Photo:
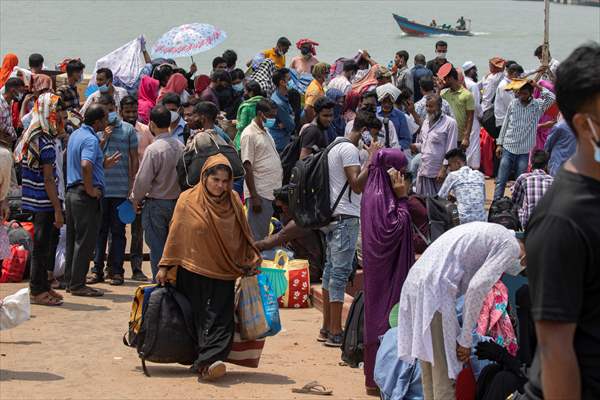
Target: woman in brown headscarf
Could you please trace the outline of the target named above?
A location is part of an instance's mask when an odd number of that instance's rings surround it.
[[[182,193],[178,200],[170,226],[167,240],[156,279],[161,285],[175,275],[177,289],[187,297],[192,307],[198,336],[198,357],[193,367],[206,379],[216,379],[225,373],[224,361],[229,353],[234,335],[234,290],[235,280],[260,263],[260,253],[254,245],[248,223],[238,196],[233,191],[232,170],[229,162],[225,156],[219,154],[209,157],[203,167],[200,182],[192,188]],[[168,269],[177,267],[176,274]]]

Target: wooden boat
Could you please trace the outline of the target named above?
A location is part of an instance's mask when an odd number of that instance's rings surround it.
[[[420,36],[441,35],[445,34],[457,36],[472,36],[473,34],[468,30],[446,29],[439,27],[435,27],[418,23],[401,16],[394,14],[392,15],[402,31],[409,35],[414,36]]]

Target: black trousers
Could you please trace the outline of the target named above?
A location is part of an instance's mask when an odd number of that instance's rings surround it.
[[[476,400],[505,400],[509,395],[518,390],[523,390],[523,386],[526,381],[512,372],[503,369],[503,367],[497,364],[490,364],[483,369],[480,374],[477,383],[477,389]]]
[[[60,231],[54,225],[55,219],[53,210],[50,212],[35,212],[33,215],[34,235],[33,248],[31,262],[30,290],[32,295],[36,296],[49,290],[50,286],[48,279],[48,271],[53,271],[54,267],[56,251],[59,239]]]
[[[177,273],[177,279],[176,286],[179,291],[186,296],[192,307],[198,340],[198,357],[194,364],[195,370],[208,366],[217,361],[225,361],[229,354],[233,340],[234,328],[234,319],[235,281],[227,281],[209,278],[189,271],[179,266]]]
[[[85,284],[90,262],[93,258],[99,232],[102,213],[100,199],[93,198],[87,195],[82,185],[68,189],[66,196],[66,220],[67,224],[66,257],[66,263],[64,280],[68,289],[75,290],[82,288]]]
[[[137,214],[135,219],[131,226],[131,232],[130,255],[130,261],[133,274],[134,272],[142,270],[143,254],[143,243],[144,239],[143,237],[142,218],[142,214]]]

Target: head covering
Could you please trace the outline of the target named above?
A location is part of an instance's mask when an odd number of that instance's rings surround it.
[[[31,82],[31,90],[34,92],[40,92],[44,90],[51,90],[53,86],[52,85],[52,80],[50,76],[43,74],[33,74]]]
[[[156,105],[160,83],[159,81],[147,75],[144,75],[141,80],[138,92],[138,118],[143,124],[148,124],[151,109]]]
[[[233,280],[243,275],[244,269],[256,266],[260,261],[260,254],[254,243],[239,197],[232,189],[232,180],[229,189],[218,200],[211,195],[206,188],[205,170],[218,165],[224,165],[231,169],[228,159],[220,153],[208,158],[202,168],[201,181],[195,186],[180,195],[174,212],[160,265],[178,265],[191,272],[214,279]]]
[[[352,91],[355,91],[359,96],[373,87],[377,85],[378,82],[376,78],[376,72],[380,65],[373,65],[369,70],[367,74],[361,79],[357,81],[352,84]]]
[[[194,80],[194,92],[198,95],[199,95],[210,85],[211,81],[210,77],[207,75],[199,75],[201,76],[197,76]]]
[[[494,57],[489,60],[489,63],[496,68],[503,70],[507,61],[500,57]]]
[[[399,96],[400,96],[401,92],[396,86],[391,83],[387,83],[385,84],[377,87],[376,90],[378,101],[381,102],[385,97],[389,95],[392,99],[393,102],[395,102]]]
[[[524,86],[530,83],[530,80],[526,79],[514,79],[506,85],[504,89],[508,91],[509,90],[517,91],[521,89]]]
[[[266,58],[260,65],[256,70],[250,77],[250,80],[254,80],[258,83],[266,97],[270,97],[274,90],[274,86],[272,78],[273,74],[275,70],[275,64],[272,59]]]
[[[471,69],[477,66],[471,61],[466,61],[462,66],[463,71],[466,72]]]
[[[316,56],[316,46],[319,46],[319,43],[313,41],[307,38],[304,38],[299,40],[296,44],[297,49],[301,49],[302,46],[308,44],[310,45],[310,51],[313,56]]]
[[[389,69],[383,66],[378,66],[375,73],[375,77],[377,80],[386,79],[390,79],[392,78],[392,74],[389,70]]]
[[[22,79],[26,87],[31,87],[32,76],[33,76],[32,72],[24,68],[19,67],[15,67],[10,75],[10,78],[15,77]]]
[[[24,133],[15,150],[15,159],[20,162],[24,158],[30,167],[35,167],[39,166],[40,156],[39,141],[35,140],[39,135],[44,134],[55,137],[62,128],[58,123],[57,107],[61,96],[46,92],[40,95],[34,105],[31,122],[28,128]]]
[[[410,268],[414,262],[411,219],[407,200],[396,197],[391,185],[391,180],[387,171],[392,167],[399,171],[407,166],[407,160],[401,149],[381,149],[376,153],[370,166],[369,175],[361,202],[361,228],[363,248],[363,267],[370,273],[364,275],[365,301],[365,373],[368,384],[372,382],[374,365],[380,337],[389,329],[389,312],[400,298],[402,287]]]
[[[9,79],[10,75],[13,70],[13,68],[17,66],[19,61],[17,55],[10,53],[5,55],[3,59],[2,65],[0,71],[0,87],[4,86],[5,82]]]
[[[330,69],[330,65],[321,61],[313,66],[312,71],[311,71],[313,76],[327,76],[327,73],[328,75]]]
[[[183,74],[179,73],[172,74],[167,83],[166,86],[160,89],[157,101],[158,102],[163,98],[165,94],[170,93],[175,93],[181,95],[188,85],[188,80]]]

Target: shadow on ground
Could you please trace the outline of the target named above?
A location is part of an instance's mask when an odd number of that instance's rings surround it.
[[[29,345],[40,344],[43,342],[39,341],[21,341],[7,342],[3,341],[1,342],[0,343],[2,345],[10,344],[13,345]]]
[[[52,381],[63,380],[65,377],[55,374],[46,372],[26,371],[12,371],[8,370],[0,369],[0,381],[13,381],[11,380],[19,381]]]

